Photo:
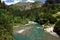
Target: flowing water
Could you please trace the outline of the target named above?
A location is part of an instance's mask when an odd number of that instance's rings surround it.
[[[16,32],[13,34],[14,38],[15,38],[15,40],[60,40],[60,38],[57,38],[57,37],[51,35],[43,30],[41,29],[42,26],[39,25],[39,24],[30,24],[30,25],[25,26],[22,28],[20,27],[20,28],[17,28],[15,30],[17,30]],[[18,32],[18,30],[25,29],[25,31],[22,32],[22,33],[15,33]],[[21,29],[20,29],[21,28]]]

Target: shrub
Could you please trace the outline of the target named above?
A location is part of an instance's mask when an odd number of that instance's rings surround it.
[[[49,16],[48,21],[49,19],[50,24],[55,24],[55,23],[57,20],[58,19],[52,16]]]

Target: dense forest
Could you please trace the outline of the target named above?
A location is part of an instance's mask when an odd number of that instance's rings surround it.
[[[7,8],[5,8],[6,6],[4,2],[2,3],[1,4],[1,0],[0,1],[0,40],[13,40],[12,35],[13,30],[12,32],[13,25],[11,21],[11,18],[7,18],[12,16],[8,15],[11,13],[5,9]]]
[[[59,14],[60,10],[60,1],[55,0],[57,1],[51,0],[46,0],[46,2],[44,3],[40,3],[42,2],[37,1],[33,3],[19,3],[12,5],[8,5],[10,6],[6,5],[3,1],[2,3],[1,0],[0,1],[0,40],[13,40],[12,34],[13,32],[13,26],[17,25],[20,24],[18,25],[23,25],[27,23],[29,22],[27,21],[33,21],[38,23],[42,25],[47,24],[45,25],[49,25],[53,24],[51,25],[56,24],[54,28],[55,28],[54,31],[58,33],[56,34],[59,34],[60,36],[60,24],[59,26],[60,22],[59,19],[60,21],[60,12]],[[21,4],[23,5],[20,5]],[[28,5],[27,6],[27,4],[28,4]],[[29,8],[29,9],[28,10],[28,8]]]

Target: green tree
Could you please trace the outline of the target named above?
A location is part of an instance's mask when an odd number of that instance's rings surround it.
[[[5,5],[6,7],[5,3],[0,3],[1,4],[0,7],[0,40],[13,40],[12,33],[13,32],[13,28],[11,24],[13,23],[10,24],[10,22],[7,18],[8,11],[5,9]]]

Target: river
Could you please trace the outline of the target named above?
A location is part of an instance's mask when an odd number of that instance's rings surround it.
[[[50,34],[41,29],[42,26],[38,24],[29,24],[31,25],[27,25],[23,27],[19,27],[14,30],[16,31],[13,35],[13,36],[15,39],[16,40],[60,40],[60,38],[53,36]],[[21,33],[18,33],[19,30],[21,30],[23,29],[25,30]]]

